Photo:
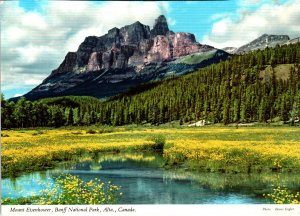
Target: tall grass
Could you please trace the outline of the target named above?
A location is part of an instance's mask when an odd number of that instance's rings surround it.
[[[114,128],[110,127],[97,127],[91,128],[94,132],[102,129],[109,130],[102,133],[88,133],[90,128],[56,129],[48,130],[43,134],[32,136],[35,130],[15,130],[3,131],[7,136],[2,138],[2,177],[15,176],[23,172],[30,172],[36,170],[41,170],[51,168],[61,161],[71,160],[83,154],[97,155],[98,153],[113,152],[123,152],[130,151],[139,152],[151,149],[155,151],[162,152],[168,166],[175,166],[182,165],[186,168],[212,172],[231,172],[235,173],[270,172],[296,172],[300,170],[300,128],[280,127],[282,128],[242,128],[236,129],[231,127],[175,128],[148,127],[135,129],[134,128],[118,127]]]

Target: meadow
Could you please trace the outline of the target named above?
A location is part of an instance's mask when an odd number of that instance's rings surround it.
[[[25,172],[48,169],[54,167],[58,162],[72,160],[85,154],[96,155],[107,152],[130,152],[155,151],[163,148],[162,154],[165,160],[165,168],[181,168],[187,170],[197,170],[207,172],[238,173],[283,172],[298,172],[300,168],[300,127],[246,127],[242,128],[209,126],[199,128],[179,127],[175,128],[165,127],[94,127],[76,127],[53,129],[41,128],[43,129],[9,130],[2,131],[2,177],[13,177]]]

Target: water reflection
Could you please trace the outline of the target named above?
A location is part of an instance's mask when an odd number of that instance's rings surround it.
[[[44,183],[49,182],[49,183],[53,183],[54,182],[52,173],[50,172],[34,172],[29,174],[23,175],[15,179],[11,179],[7,178],[6,179],[2,179],[1,183],[2,185],[2,197],[4,198],[9,197],[13,198],[20,197],[24,197],[33,196],[39,194],[39,191],[45,188],[45,187]]]
[[[125,204],[230,204],[238,204],[265,203],[266,201],[262,196],[263,193],[268,193],[274,183],[288,186],[291,190],[299,190],[300,180],[300,176],[292,174],[237,174],[233,175],[223,174],[192,172],[180,170],[163,170],[164,159],[159,155],[149,154],[140,154],[99,154],[96,158],[92,158],[88,155],[79,158],[77,162],[61,163],[56,169],[43,172],[36,172],[21,176],[15,179],[4,179],[2,182],[2,197],[12,197],[31,196],[35,193],[37,194],[44,187],[38,183],[55,182],[55,177],[62,173],[70,173],[78,176],[87,181],[95,178],[99,178],[106,182],[109,181],[116,185],[120,185],[124,195],[122,201]]]

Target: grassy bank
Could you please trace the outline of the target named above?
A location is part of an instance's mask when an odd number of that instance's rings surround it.
[[[143,151],[151,149],[156,149],[155,140],[153,137],[164,136],[166,140],[163,154],[166,160],[166,167],[181,167],[203,171],[237,173],[277,171],[275,172],[295,172],[300,170],[300,128],[294,127],[270,127],[258,128],[254,127],[244,128],[215,127],[193,128],[132,128],[128,127],[108,128],[98,128],[79,128],[28,130],[18,130],[2,131],[2,176],[5,177],[18,175],[23,172],[27,172],[46,169],[54,166],[60,161],[70,160],[77,156],[85,154],[97,154],[103,152],[108,152]]]

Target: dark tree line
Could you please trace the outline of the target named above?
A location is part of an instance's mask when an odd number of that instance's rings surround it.
[[[70,96],[54,98],[49,98],[36,101],[32,102],[27,100],[23,97],[15,103],[4,100],[4,96],[1,94],[1,107],[2,127],[7,128],[40,127],[50,126],[51,127],[57,127],[71,125],[88,125],[97,123],[97,112],[100,108],[101,101],[97,99],[92,97],[81,96]]]
[[[91,97],[77,97],[73,96],[44,99],[32,102],[21,99],[15,103],[6,101],[2,98],[2,107],[1,111],[3,127],[25,127],[75,125],[88,125],[97,123],[115,125],[151,123],[159,124],[179,119],[181,123],[203,119],[216,123],[254,122],[252,121],[266,122],[276,118],[283,121],[294,120],[299,116],[300,102],[300,43],[296,44],[280,46],[233,57],[226,61],[209,66],[191,74],[179,77],[175,77],[153,85],[153,88],[141,88],[140,92],[136,89],[130,93],[123,94],[106,101],[101,101]],[[280,70],[276,74],[275,66],[288,63],[288,70]]]

